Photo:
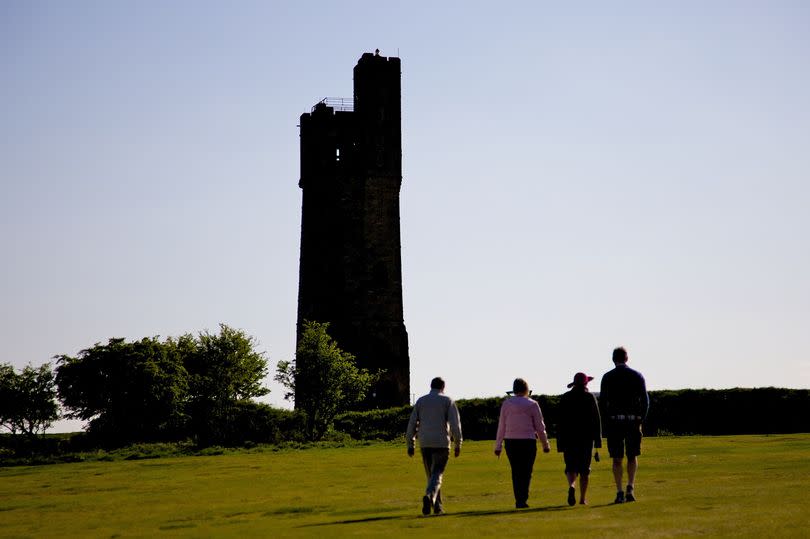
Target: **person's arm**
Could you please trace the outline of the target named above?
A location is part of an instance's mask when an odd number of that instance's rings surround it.
[[[649,409],[650,402],[649,399],[649,395],[646,388],[646,382],[643,375],[639,374],[641,385],[640,390],[642,394],[642,399],[641,399],[643,411],[640,415],[642,416],[642,420],[646,419]]]
[[[454,444],[454,453],[456,457],[459,456],[463,439],[462,438],[462,433],[460,415],[457,407],[454,401],[451,400],[448,412],[448,421],[450,426],[451,434]]]
[[[569,422],[567,400],[564,395],[559,401],[558,410],[558,420],[556,438],[557,452],[565,452],[565,448],[567,441],[567,430]]]
[[[602,448],[601,418],[597,401],[595,396],[591,394],[592,402],[591,400],[592,412],[591,416],[592,418],[592,435],[595,448]]]
[[[506,404],[506,400],[504,400],[501,407],[500,411],[494,451],[497,456],[500,456],[502,449],[502,445],[505,433],[505,428],[507,419]]]
[[[535,405],[532,409],[532,418],[536,434],[542,444],[543,450],[546,454],[550,451],[550,447],[547,435],[544,421],[541,410],[537,402],[533,401]]]
[[[605,374],[601,381],[600,389],[600,393],[598,399],[598,404],[600,409],[601,417],[608,419],[609,386],[608,378],[608,374]]]
[[[414,441],[417,435],[419,419],[419,401],[417,401],[413,408],[406,431],[406,438],[408,454],[412,456],[414,452]]]

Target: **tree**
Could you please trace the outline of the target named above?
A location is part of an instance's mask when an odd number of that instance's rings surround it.
[[[53,373],[50,364],[46,363],[37,368],[27,365],[18,375],[11,364],[0,364],[0,425],[14,435],[22,433],[32,437],[37,434],[42,433],[59,417]]]
[[[221,323],[219,335],[201,332],[196,340],[189,334],[178,339],[177,344],[184,358],[184,364],[189,376],[189,412],[193,419],[192,426],[195,434],[204,442],[218,441],[224,431],[221,427],[231,419],[236,403],[267,394],[269,390],[261,385],[267,373],[267,363],[263,352],[255,351],[256,341],[243,331],[234,329]]]
[[[203,441],[210,441],[233,414],[237,404],[269,392],[261,386],[268,369],[262,353],[256,352],[254,339],[221,323],[219,334],[201,333],[196,338],[189,334],[161,341],[156,337],[127,342],[120,338],[113,338],[103,345],[98,343],[73,357],[66,355],[57,356],[56,381],[59,396],[68,412],[67,417],[90,421],[89,430],[103,435],[111,442],[145,441],[159,439],[176,439],[193,434]]]
[[[92,347],[81,351],[77,357],[63,355],[57,356],[56,381],[59,397],[68,411],[67,417],[90,420],[90,430],[102,433],[115,442],[176,438],[184,423],[184,405],[188,390],[188,376],[183,365],[179,347],[170,339],[163,343],[154,337],[128,343],[122,338],[113,338],[105,345],[97,343]]]
[[[294,399],[296,408],[305,412],[307,417],[307,434],[312,439],[321,439],[332,424],[335,417],[363,399],[373,383],[380,377],[380,372],[372,374],[366,369],[359,369],[352,354],[342,351],[327,333],[329,324],[312,321],[305,321],[302,335],[297,347],[295,358],[291,361],[280,361],[277,365],[277,373],[274,379],[286,388],[285,399]]]

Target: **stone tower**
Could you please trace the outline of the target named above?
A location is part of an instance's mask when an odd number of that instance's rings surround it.
[[[410,399],[408,339],[403,316],[399,201],[402,177],[400,59],[364,53],[354,68],[354,100],[324,99],[300,117],[301,188],[303,192],[297,333],[300,340],[304,319],[330,323],[329,332],[341,348],[355,355],[359,366],[374,372],[383,368],[386,372],[364,404],[365,408],[386,407],[408,404]]]

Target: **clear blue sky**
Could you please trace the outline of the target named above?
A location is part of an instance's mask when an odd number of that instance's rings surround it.
[[[366,50],[402,58],[404,178],[401,201],[405,319],[410,338],[412,392],[424,392],[432,375],[445,376],[449,395],[460,397],[500,395],[521,375],[539,393],[560,394],[577,370],[599,376],[610,367],[611,348],[624,344],[651,389],[753,386],[810,388],[810,4],[802,1],[438,2],[51,2],[0,2],[0,362],[36,365],[107,340],[214,330],[221,321],[256,336],[271,365],[294,354],[300,214],[298,117],[324,96],[351,97],[353,65]],[[270,403],[286,406],[280,388],[268,379]]]

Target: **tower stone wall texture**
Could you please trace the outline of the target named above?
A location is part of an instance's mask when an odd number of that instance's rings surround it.
[[[327,99],[300,117],[301,175],[299,185],[303,191],[297,334],[300,340],[304,319],[330,323],[330,334],[341,348],[355,355],[359,366],[385,373],[362,407],[369,408],[408,404],[410,399],[408,338],[403,315],[399,198],[402,179],[400,58],[365,53],[354,68],[354,94],[351,107],[333,106]]]

